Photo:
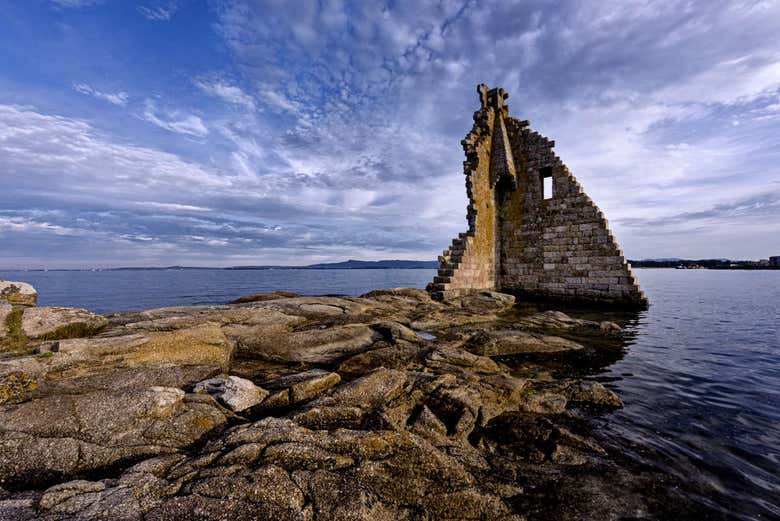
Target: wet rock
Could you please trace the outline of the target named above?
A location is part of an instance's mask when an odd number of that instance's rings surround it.
[[[468,349],[473,353],[486,356],[500,356],[535,353],[558,353],[568,351],[576,351],[584,349],[584,346],[576,342],[555,336],[516,330],[497,330],[499,331],[482,332],[478,333],[471,338],[468,344]]]
[[[530,389],[524,394],[522,402],[520,404],[520,409],[527,412],[548,415],[560,414],[564,412],[568,403],[567,397],[563,394],[545,389]]]
[[[514,306],[515,298],[513,295],[492,291],[480,291],[474,290],[461,294],[457,294],[448,297],[443,301],[450,306],[456,308],[461,308],[469,311],[474,314],[482,313],[499,312],[506,310]]]
[[[611,408],[619,408],[623,407],[623,403],[619,396],[599,382],[583,381],[581,382],[575,382],[568,386],[569,399],[574,402],[583,402],[599,406]]]
[[[209,379],[200,382],[194,386],[193,392],[214,396],[219,402],[234,412],[238,412],[243,411],[260,403],[265,397],[269,395],[268,391],[257,386],[249,380],[235,376],[222,376]]]
[[[106,318],[83,309],[59,307],[32,307],[25,309],[22,320],[22,328],[25,335],[31,338],[40,338],[44,337],[61,338],[81,337],[93,334],[106,326],[108,322]]]
[[[35,306],[37,302],[37,293],[33,286],[24,282],[14,282],[0,279],[0,303],[5,302],[13,305],[30,306]]]
[[[498,315],[514,307],[515,298],[511,295],[486,291],[484,292],[471,292],[465,295],[449,298],[438,306],[426,306],[425,313],[415,313],[411,318],[409,325],[413,330],[424,331],[436,331],[451,327],[472,324],[489,323],[497,320]]]
[[[611,336],[618,335],[622,332],[622,328],[618,324],[608,321],[604,321],[598,322],[574,318],[562,312],[551,310],[525,317],[521,317],[518,321],[528,327],[548,329],[569,330],[574,330],[580,333]]]

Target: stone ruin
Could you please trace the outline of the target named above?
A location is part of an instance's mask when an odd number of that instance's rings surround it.
[[[440,258],[438,274],[428,288],[434,298],[443,299],[478,290],[499,290],[521,296],[591,301],[645,308],[647,301],[609,227],[604,215],[553,151],[555,142],[529,129],[529,121],[510,118],[505,100],[508,96],[502,88],[489,89],[482,83],[477,89],[482,106],[474,115],[474,127],[462,142],[466,156],[464,171],[469,202],[467,211],[468,231],[459,235]],[[545,194],[545,181],[551,178],[551,190]]]

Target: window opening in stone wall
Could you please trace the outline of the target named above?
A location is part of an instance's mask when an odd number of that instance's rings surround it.
[[[540,169],[540,175],[542,187],[542,200],[551,199],[553,196],[553,188],[552,167],[544,167]]]

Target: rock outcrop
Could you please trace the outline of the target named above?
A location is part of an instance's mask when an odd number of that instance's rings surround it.
[[[0,303],[5,302],[13,305],[28,306],[35,306],[37,303],[37,293],[33,286],[24,282],[13,282],[0,279]]]
[[[563,469],[605,462],[601,446],[569,425],[584,411],[620,407],[620,399],[603,385],[574,378],[553,378],[544,358],[593,351],[589,338],[619,342],[619,329],[560,315],[517,316],[510,296],[489,292],[465,295],[442,304],[420,290],[399,288],[372,292],[362,297],[301,297],[288,294],[256,295],[235,305],[168,308],[103,316],[53,307],[22,318],[26,349],[0,356],[0,519],[86,520],[257,519],[292,520],[437,520],[441,519],[520,520],[532,515],[525,489],[527,483]],[[507,357],[530,354],[538,358],[512,366]],[[90,324],[90,328],[62,328],[69,323]],[[621,511],[616,501],[615,517],[637,513]],[[589,334],[573,341],[572,336],[581,329]]]

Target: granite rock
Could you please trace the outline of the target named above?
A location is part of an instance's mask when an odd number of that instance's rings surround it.
[[[33,286],[28,283],[22,282],[14,282],[0,279],[0,302],[6,302],[13,305],[30,306],[35,306],[37,302],[37,292]]]

